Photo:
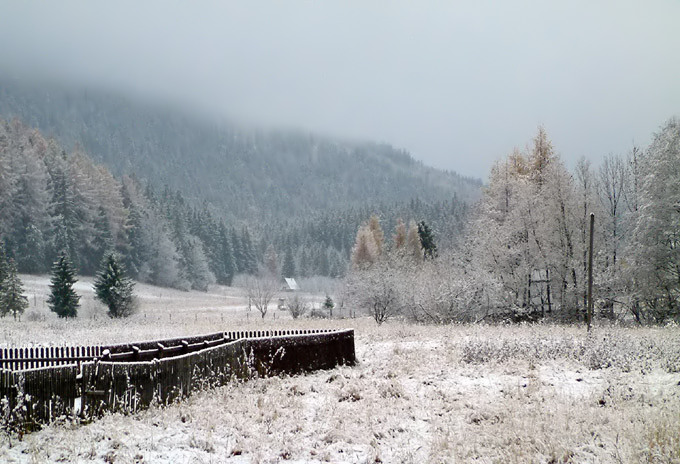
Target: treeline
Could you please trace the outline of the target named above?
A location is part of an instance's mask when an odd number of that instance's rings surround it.
[[[587,283],[590,213],[595,215],[594,267],[597,316],[613,320],[630,318],[640,323],[662,323],[669,320],[680,320],[680,123],[673,118],[658,132],[646,150],[634,146],[627,155],[608,155],[597,168],[583,158],[571,173],[556,153],[544,129],[540,129],[525,151],[515,150],[493,167],[482,197],[473,212],[459,246],[433,259],[424,259],[425,254],[399,253],[395,234],[391,246],[382,246],[382,232],[372,234],[359,230],[354,250],[353,269],[349,276],[352,298],[378,319],[395,314],[421,321],[538,320],[544,318],[566,321],[577,321],[584,317],[587,305]],[[355,259],[362,242],[372,243],[373,250],[387,250],[368,262]]]
[[[293,265],[287,268],[286,276],[310,277],[315,276],[343,277],[346,272],[357,229],[369,216],[376,215],[387,228],[395,228],[400,218],[414,218],[427,221],[438,234],[440,238],[440,245],[445,249],[451,248],[464,229],[469,209],[469,204],[454,196],[450,200],[427,202],[416,199],[403,203],[382,204],[353,208],[348,208],[319,212],[315,214],[273,223],[262,230],[260,245],[260,256],[265,256],[270,245],[279,255],[281,263],[288,254]]]
[[[157,189],[150,183],[129,175],[117,180],[105,167],[98,165],[80,149],[68,153],[54,140],[45,139],[37,130],[28,128],[18,120],[0,121],[0,235],[8,256],[13,259],[20,273],[48,273],[53,262],[62,250],[66,250],[79,274],[94,275],[105,252],[113,250],[119,254],[130,276],[142,282],[185,289],[205,290],[214,283],[229,285],[236,273],[255,274],[262,267],[276,268],[280,275],[296,277],[322,276],[339,277],[345,275],[356,228],[367,215],[376,212],[389,224],[402,216],[425,218],[452,238],[462,229],[467,211],[466,203],[454,197],[450,200],[430,203],[418,200],[368,207],[331,210],[284,219],[248,224],[244,221],[228,223],[211,203],[187,200],[183,194],[168,187]]]

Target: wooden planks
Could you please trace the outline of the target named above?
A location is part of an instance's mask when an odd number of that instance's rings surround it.
[[[74,416],[95,417],[106,411],[134,412],[154,404],[165,404],[188,397],[193,391],[222,385],[234,378],[247,378],[285,372],[292,374],[310,370],[331,368],[340,364],[355,364],[354,334],[352,329],[336,331],[315,329],[307,330],[221,332],[199,337],[192,337],[101,347],[51,347],[5,348],[0,353],[4,361],[0,366],[0,399],[6,399],[10,409],[18,412],[12,416],[1,427],[9,428],[9,422],[23,423],[24,429],[31,429],[37,424],[48,423],[60,417]]]
[[[4,369],[14,371],[18,371],[46,367],[79,364],[84,361],[88,361],[100,356],[103,348],[99,346],[73,346],[69,347],[63,346],[51,346],[49,347],[34,347],[4,348],[0,349],[0,369]]]

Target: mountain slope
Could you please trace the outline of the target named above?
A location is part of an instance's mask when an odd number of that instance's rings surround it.
[[[44,134],[54,137],[67,147],[80,146],[96,160],[109,166],[115,175],[133,174],[158,186],[165,185],[182,192],[193,201],[208,201],[225,217],[232,220],[251,222],[297,216],[334,208],[360,207],[369,204],[406,202],[416,197],[428,203],[454,198],[465,201],[476,198],[481,182],[427,167],[404,152],[389,146],[371,143],[342,141],[291,131],[265,131],[248,129],[226,122],[215,123],[188,116],[181,111],[134,103],[118,95],[56,86],[34,85],[3,78],[0,87],[0,118],[20,118],[26,125],[39,128]]]

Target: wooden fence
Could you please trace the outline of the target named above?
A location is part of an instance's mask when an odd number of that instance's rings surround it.
[[[221,344],[230,341],[247,338],[275,337],[293,335],[305,335],[331,332],[325,329],[313,329],[311,330],[273,330],[251,331],[236,331],[220,332],[197,336],[119,344],[104,346],[79,346],[4,348],[0,349],[0,370],[18,371],[43,367],[73,365],[103,357],[107,349],[106,359],[119,361],[148,360],[156,358],[174,356]]]
[[[343,364],[352,365],[355,361],[354,334],[352,329],[339,331],[313,330],[221,332],[197,337],[190,337],[98,347],[100,355],[94,357],[67,355],[68,365],[58,365],[65,359],[34,356],[18,357],[15,352],[4,358],[11,365],[55,363],[21,370],[0,370],[0,423],[6,428],[32,429],[61,417],[76,416],[92,418],[106,411],[121,411],[132,412],[155,403],[165,404],[188,396],[197,389],[221,385],[233,379],[285,373],[291,374],[318,369],[330,368]]]
[[[7,348],[0,349],[0,369],[15,371],[45,367],[79,364],[80,362],[93,360],[101,355],[102,347],[98,346],[88,346],[56,347]]]

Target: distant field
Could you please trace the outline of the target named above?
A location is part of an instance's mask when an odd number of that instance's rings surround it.
[[[122,320],[112,320],[106,314],[106,308],[93,298],[92,277],[80,277],[74,288],[81,297],[81,307],[75,320],[62,320],[49,310],[46,302],[49,291],[49,276],[21,275],[30,306],[19,322],[8,317],[0,320],[0,346],[43,344],[98,344],[151,339],[174,336],[208,333],[247,326],[274,326],[293,322],[288,312],[277,310],[278,297],[289,297],[290,293],[282,292],[274,299],[264,320],[256,309],[248,310],[247,297],[242,289],[214,285],[208,292],[184,291],[136,283],[135,292],[138,302],[138,310],[133,316]],[[324,295],[303,294],[304,297],[318,306]]]
[[[42,306],[47,280],[23,277],[34,306],[20,323],[7,318],[0,320],[2,344],[115,342],[199,333],[245,327],[355,327],[358,365],[301,376],[252,380],[194,394],[187,402],[151,409],[132,416],[113,414],[87,425],[56,424],[22,438],[0,437],[0,462],[210,463],[291,462],[383,462],[387,463],[460,462],[612,462],[680,462],[680,333],[677,328],[627,328],[595,327],[590,336],[581,328],[546,325],[496,326],[418,326],[395,322],[377,326],[371,319],[293,320],[284,312],[273,310],[263,322],[256,311],[247,312],[245,300],[238,290],[219,287],[208,293],[187,293],[139,285],[140,313],[125,321],[111,321],[92,300],[88,282],[82,282],[83,304],[82,317],[74,321],[59,321]]]

